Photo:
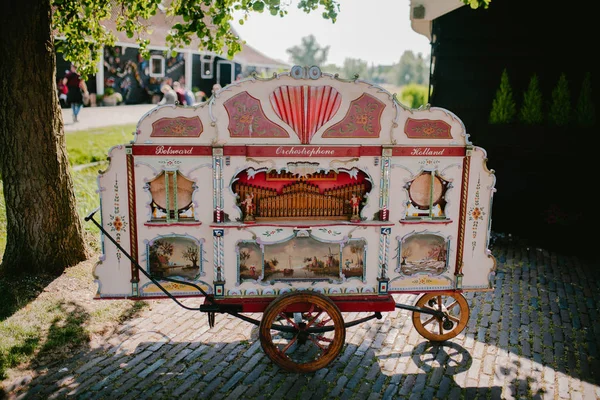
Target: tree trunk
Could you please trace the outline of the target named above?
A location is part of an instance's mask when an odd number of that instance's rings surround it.
[[[0,48],[3,59],[0,63],[0,172],[3,183],[7,218],[7,242],[0,270],[0,274],[41,273],[59,274],[66,268],[86,259],[88,254],[82,233],[82,224],[77,212],[72,179],[70,173],[65,144],[64,125],[57,95],[54,43],[51,27],[51,13],[50,0],[20,0],[7,2],[3,7],[2,22],[0,26]]]

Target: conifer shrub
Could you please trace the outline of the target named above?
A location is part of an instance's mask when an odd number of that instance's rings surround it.
[[[594,126],[596,121],[595,108],[592,98],[592,91],[591,74],[587,72],[582,83],[575,111],[575,116],[577,124],[582,127],[589,127]]]
[[[568,125],[571,117],[571,103],[570,92],[567,79],[565,73],[562,73],[555,87],[552,92],[552,96],[551,101],[548,118],[550,125],[562,127]]]
[[[502,73],[500,85],[496,93],[495,98],[493,101],[489,119],[489,124],[505,124],[513,122],[516,114],[516,104],[514,100],[512,89],[510,85],[507,69],[504,69]]]
[[[543,121],[543,106],[542,95],[537,74],[534,74],[531,78],[527,89],[523,96],[523,102],[520,110],[519,117],[520,122],[526,125],[540,125]]]

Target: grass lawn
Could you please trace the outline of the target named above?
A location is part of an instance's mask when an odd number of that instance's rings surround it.
[[[134,137],[133,134],[137,128],[135,124],[96,128],[84,131],[68,132],[66,135],[66,141],[69,161],[72,166],[81,165],[101,161],[106,161],[109,149],[113,146],[120,144],[126,144],[132,141]]]
[[[49,354],[60,353],[68,357],[67,350],[88,343],[94,335],[101,335],[108,329],[134,314],[144,307],[145,302],[119,301],[90,301],[96,290],[92,272],[97,256],[68,269],[60,277],[40,276],[28,276],[15,279],[0,279],[0,356],[0,381],[10,376],[10,369],[18,367],[27,368],[27,363]],[[117,126],[65,133],[70,165],[83,168],[73,168],[72,172],[79,216],[83,217],[99,205],[99,198],[96,192],[98,171],[108,167],[107,157],[108,151],[112,146],[129,143],[133,139],[134,125]],[[6,244],[6,213],[2,185],[0,180],[0,261]],[[86,233],[86,239],[95,253],[99,253],[99,230],[94,224],[83,222]],[[97,163],[92,166],[84,167],[90,163]]]

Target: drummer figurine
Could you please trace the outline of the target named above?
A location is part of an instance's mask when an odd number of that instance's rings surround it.
[[[245,206],[245,214],[244,221],[254,221],[254,209],[255,207],[253,202],[254,194],[252,193],[247,193],[246,196],[245,200],[241,202],[241,205]]]
[[[360,221],[359,210],[360,201],[360,197],[355,194],[357,193],[353,193],[351,199],[348,201],[351,205],[352,209],[352,214],[350,219],[352,222],[356,222]]]

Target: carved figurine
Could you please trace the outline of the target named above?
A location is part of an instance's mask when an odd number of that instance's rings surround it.
[[[351,221],[359,221],[360,219],[359,213],[360,197],[355,193],[353,193],[351,198],[349,201],[350,205],[351,203],[352,210]]]
[[[254,209],[255,207],[253,202],[254,194],[249,192],[246,196],[245,200],[241,202],[241,205],[245,206],[245,214],[244,221],[254,221]]]

